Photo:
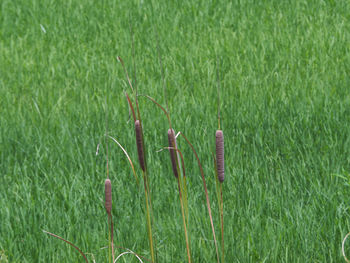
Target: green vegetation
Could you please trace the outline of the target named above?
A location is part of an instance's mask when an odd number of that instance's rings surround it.
[[[0,8],[0,260],[11,262],[83,262],[80,254],[66,244],[43,233],[43,229],[63,237],[77,245],[84,252],[92,253],[98,263],[108,262],[108,225],[104,202],[104,183],[106,175],[105,117],[108,110],[108,134],[118,139],[133,160],[139,181],[138,186],[126,157],[116,144],[109,140],[109,176],[113,184],[113,215],[115,244],[150,259],[149,241],[145,224],[145,204],[141,170],[138,164],[133,120],[128,122],[129,114],[124,91],[131,92],[117,56],[121,56],[139,93],[149,95],[165,106],[158,52],[161,56],[173,129],[184,133],[196,149],[204,169],[218,243],[220,247],[220,218],[216,193],[214,164],[211,153],[215,151],[215,132],[217,128],[217,68],[221,78],[221,127],[225,135],[225,181],[222,185],[225,229],[225,262],[342,262],[341,245],[343,237],[350,231],[349,197],[350,191],[350,3],[346,1],[213,1],[206,1],[196,4],[185,1],[98,1],[86,0],[48,1],[1,0]],[[167,131],[169,127],[165,115],[151,102],[140,95],[139,104],[141,113],[154,222],[152,226],[155,253],[159,262],[185,262],[187,257],[177,183],[173,175],[168,151],[156,152],[168,145]],[[189,215],[188,232],[190,239],[192,262],[216,262],[216,255],[201,176],[195,156],[180,135],[176,140],[185,160]],[[124,257],[127,262],[139,262],[131,255]],[[101,141],[100,154],[96,156],[96,147]],[[350,257],[350,244],[346,243],[345,250]],[[118,254],[126,250],[115,247]]]

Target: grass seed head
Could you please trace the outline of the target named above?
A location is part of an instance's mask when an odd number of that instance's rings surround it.
[[[141,125],[139,120],[136,120],[135,123],[136,142],[137,146],[138,156],[140,164],[142,170],[145,171],[145,167],[144,154],[143,145],[142,134]]]
[[[218,178],[221,183],[224,181],[224,138],[222,130],[217,130],[216,133],[216,158],[217,166]]]
[[[173,172],[175,177],[177,178],[178,176],[178,171],[176,161],[176,150],[174,149],[169,149],[171,161],[172,167]],[[176,148],[176,142],[175,133],[173,129],[168,129],[168,139],[169,147]]]
[[[105,207],[108,214],[110,214],[112,209],[112,194],[111,181],[110,179],[106,179],[105,182]]]

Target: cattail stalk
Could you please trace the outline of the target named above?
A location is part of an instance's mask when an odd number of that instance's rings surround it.
[[[127,95],[128,102],[132,111],[135,122],[136,143],[137,145],[138,157],[143,176],[144,182],[145,193],[147,216],[147,224],[152,261],[154,263],[155,261],[154,249],[153,248],[152,231],[151,226],[153,221],[153,217],[151,197],[149,187],[149,182],[146,163],[145,158],[145,150],[144,145],[142,128],[141,121],[141,116],[139,108],[138,99],[138,93],[137,91],[135,67],[134,66],[135,87],[135,91],[133,88],[127,71],[124,64],[123,60],[118,56],[117,58],[121,63],[127,78],[130,87],[133,93],[134,93],[136,106],[137,116],[137,121],[135,111],[133,111],[132,103],[131,102]],[[150,220],[152,215],[152,221]],[[133,54],[134,56],[134,51]]]
[[[136,142],[137,146],[138,155],[140,166],[142,170],[144,182],[145,197],[146,201],[147,225],[149,241],[150,245],[150,249],[152,260],[152,262],[155,262],[155,258],[153,245],[152,228],[151,214],[152,212],[151,200],[149,188],[147,172],[145,162],[143,136],[142,131],[142,127],[140,121],[141,120],[136,120],[135,123]]]
[[[183,155],[179,149],[171,147],[168,147],[169,150],[174,150],[179,156],[181,160],[181,164],[183,175],[183,181],[181,180],[181,176],[176,178],[178,183],[179,196],[180,200],[181,210],[184,227],[186,245],[188,260],[189,263],[191,262],[190,247],[190,241],[187,230],[188,220],[188,215],[187,194],[186,185],[185,187],[186,181],[186,175],[184,161]]]
[[[220,191],[220,197],[218,197],[219,207],[220,213],[221,231],[221,235],[222,241],[221,239],[222,255],[222,263],[224,263],[224,233],[223,210],[223,203],[222,184],[224,180],[224,140],[223,133],[221,129],[220,102],[220,91],[221,89],[220,84],[219,63],[219,59],[217,56],[217,109],[218,125],[218,129],[216,132],[216,160],[215,165],[217,176],[216,185],[218,185],[217,181],[221,182],[220,183],[220,188],[218,193],[218,189],[217,192],[218,196]]]
[[[225,261],[225,255],[224,250],[225,252],[224,245],[224,226],[223,209],[223,198],[222,183],[220,183],[220,212],[221,230],[221,243],[222,251],[222,263],[226,262]]]
[[[181,152],[177,148],[175,134],[174,130],[172,129],[168,106],[167,104],[167,110],[151,97],[146,95],[142,95],[149,99],[155,104],[163,111],[167,118],[169,124],[168,137],[169,149],[172,166],[173,171],[175,178],[177,178],[179,185],[179,191],[182,192],[180,200],[183,214],[184,226],[186,241],[187,253],[190,262],[189,238],[187,234],[187,230],[186,226],[188,223],[188,218],[189,216],[188,209],[187,192],[186,179],[183,162],[182,164],[183,168],[183,178],[178,176],[180,171],[179,162],[178,163],[179,157],[178,152],[181,156]],[[181,161],[184,162],[182,157]]]
[[[221,262],[224,263],[224,230],[223,211],[223,199],[222,182],[221,184],[218,178],[217,167],[216,159],[213,153],[213,157],[215,169],[215,178],[216,190],[218,205],[220,222],[221,230],[221,251],[222,253],[221,258],[222,256]]]
[[[144,186],[145,194],[146,209],[147,225],[148,236],[149,240],[150,250],[151,254],[152,262],[153,263],[155,262],[155,258],[153,244],[152,225],[151,217],[150,214],[151,214],[150,212],[151,206],[150,208],[151,201],[149,191],[147,176],[145,172],[143,171]]]
[[[168,135],[169,151],[171,160],[172,168],[175,178],[178,178],[179,170],[179,160],[178,156],[181,152],[177,149],[177,145],[175,135],[175,131],[172,129],[168,129]],[[180,178],[180,183],[182,187],[183,191],[183,198],[185,210],[186,219],[186,223],[188,223],[188,208],[187,191],[186,176],[183,168],[183,178]]]
[[[182,181],[182,191],[179,187],[179,192],[183,218],[184,227],[186,242],[187,253],[188,257],[188,262],[190,263],[191,262],[190,249],[190,238],[187,233],[187,229],[189,217],[188,208],[187,195],[186,178],[186,174],[185,170],[184,159],[182,154],[180,150],[176,148],[177,156],[180,156],[181,160],[181,164],[183,176],[182,178],[181,176],[177,178],[178,184],[180,188],[180,181]],[[183,202],[181,197],[183,197],[184,202]]]
[[[177,148],[175,134],[174,130],[172,128],[170,118],[170,113],[168,105],[167,95],[166,90],[166,86],[164,74],[160,52],[158,35],[158,31],[156,31],[157,45],[157,50],[159,61],[161,71],[161,75],[163,83],[163,92],[166,104],[166,110],[157,102],[153,98],[146,96],[149,99],[162,109],[168,119],[169,125],[168,135],[169,149],[171,159],[172,167],[175,178],[177,178],[179,189],[180,199],[183,217],[185,234],[186,238],[186,244],[188,257],[188,261],[191,262],[189,246],[189,242],[187,232],[186,225],[188,222],[188,211],[186,181],[185,170],[183,159],[181,152]],[[184,174],[183,180],[185,208],[185,214],[184,210],[181,192],[180,179],[178,175],[179,170],[178,153],[181,155],[182,166],[183,170],[183,176]]]
[[[181,210],[183,221],[185,236],[186,241],[186,245],[188,260],[189,263],[191,262],[190,250],[189,245],[189,239],[187,231],[186,222],[187,221],[186,218],[184,211],[184,206],[182,198],[182,193],[181,189],[180,182],[179,178],[177,178],[179,193],[180,202],[181,206]]]
[[[109,239],[109,261],[112,262],[110,261],[114,262],[114,247],[113,243],[114,243],[113,235],[113,231],[112,212],[111,214],[112,206],[112,191],[111,180],[107,178],[105,181],[105,205],[106,211],[108,215],[108,219]],[[112,259],[113,257],[113,261]]]

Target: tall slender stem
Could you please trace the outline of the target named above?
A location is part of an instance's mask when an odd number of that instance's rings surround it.
[[[180,182],[180,178],[178,177],[177,179],[178,183],[179,195],[181,207],[181,210],[183,222],[185,235],[186,243],[187,254],[188,258],[188,262],[190,263],[191,261],[190,250],[189,245],[189,241],[187,231],[185,215],[184,211],[184,207],[182,198],[182,194]]]
[[[115,260],[114,245],[114,230],[113,225],[112,214],[109,215],[110,219],[111,233],[111,241],[112,257],[112,262],[116,261]]]
[[[220,212],[221,230],[221,239],[222,255],[222,259],[221,263],[224,263],[225,261],[224,244],[224,226],[223,209],[223,198],[222,183],[220,183]]]
[[[149,200],[148,187],[147,180],[145,172],[143,172],[144,185],[146,206],[147,227],[148,233],[149,242],[152,261],[154,263],[155,261],[154,251],[153,247],[152,230],[151,221],[149,204]]]
[[[108,216],[108,253],[109,263],[113,262],[112,259],[112,252],[111,243],[112,245],[111,236],[111,232],[112,234],[111,227],[111,220],[109,214]]]

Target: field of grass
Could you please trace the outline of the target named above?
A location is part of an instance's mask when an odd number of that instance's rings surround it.
[[[342,262],[341,241],[350,229],[350,3],[346,1],[251,1],[199,1],[195,4],[187,1],[103,1],[81,0],[53,1],[1,0],[0,5],[0,251],[6,255],[9,262],[82,262],[81,256],[66,244],[43,233],[43,229],[67,238],[86,252],[93,254],[97,262],[107,262],[108,245],[107,218],[104,206],[104,180],[106,176],[106,146],[104,142],[106,111],[109,135],[117,138],[130,154],[141,181],[141,170],[138,164],[133,121],[129,117],[124,91],[130,92],[122,67],[115,57],[121,56],[139,93],[149,95],[165,106],[157,47],[158,36],[173,127],[187,136],[197,150],[205,172],[217,235],[220,237],[218,206],[216,201],[214,169],[211,153],[215,150],[215,132],[217,128],[217,70],[221,80],[221,110],[222,128],[225,134],[225,158],[224,207],[226,262]],[[177,185],[171,170],[169,153],[156,151],[167,145],[167,121],[163,113],[152,103],[140,96],[139,100],[142,117],[153,204],[154,220],[153,230],[158,262],[186,262],[186,252]],[[150,258],[145,220],[143,187],[136,185],[129,163],[117,145],[109,141],[110,176],[113,186],[113,214],[116,244]],[[198,165],[188,146],[179,137],[178,144],[184,155],[187,174],[192,262],[217,262]],[[99,156],[95,154],[98,142],[102,142]],[[138,262],[130,256],[124,262]],[[350,256],[350,242],[346,250]]]

